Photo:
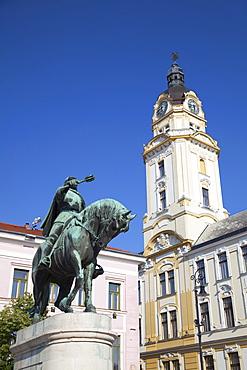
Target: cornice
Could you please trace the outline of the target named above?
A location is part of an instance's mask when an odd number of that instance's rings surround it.
[[[141,352],[140,355],[141,359],[145,359],[154,358],[158,356],[162,355],[167,352],[178,352],[181,354],[193,352],[198,350],[198,343],[188,344],[184,343],[183,345],[175,346],[171,346],[167,348],[164,348],[156,350],[152,350],[148,351],[148,347],[146,352]],[[241,345],[246,343],[246,336],[238,336],[234,335],[236,336],[230,336],[224,337],[224,341],[221,337],[221,339],[219,339],[208,341],[204,341],[203,343],[203,347],[207,348],[214,347],[214,349],[221,349],[221,348],[225,349],[224,346],[229,344],[230,343],[235,343]],[[185,337],[177,338],[177,340],[181,339],[186,340],[193,338],[193,334]],[[149,343],[147,343],[146,342],[147,348]],[[156,345],[156,342],[152,343]],[[175,342],[174,338],[173,341]]]
[[[162,221],[166,219],[170,220],[171,221],[175,220],[177,218],[185,215],[189,215],[193,217],[198,218],[207,217],[212,219],[213,221],[218,222],[218,219],[215,217],[209,214],[204,213],[199,215],[195,214],[191,212],[185,211],[182,212],[177,214],[173,216],[164,216],[155,221],[155,222],[153,225],[146,228],[142,230],[143,233],[147,231],[149,231],[153,229]]]
[[[204,122],[205,126],[207,121],[204,117],[195,114],[190,111],[183,106],[179,104],[174,104],[173,106],[172,104],[172,109],[170,110],[163,116],[158,119],[155,118],[155,112],[152,118],[153,121],[151,125],[152,127],[152,131],[154,131],[154,126],[159,123],[163,120],[168,118],[170,115],[175,114],[184,114],[184,113],[193,117],[194,117],[200,121]],[[154,107],[156,109],[157,109],[158,105],[157,103]],[[160,99],[159,104],[161,101]],[[163,98],[162,100],[164,100]],[[157,104],[157,107],[156,106]]]
[[[166,146],[166,147],[172,143],[182,139],[198,145],[202,147],[211,151],[214,151],[218,156],[220,149],[214,140],[207,134],[203,132],[199,131],[190,135],[182,135],[168,136],[164,134],[162,134],[158,135],[151,139],[145,148],[144,152],[142,153],[144,160],[148,157],[146,156],[155,155],[161,150],[162,146]],[[205,142],[198,137],[196,136],[204,136],[210,142]],[[155,145],[151,147],[152,144],[157,140],[161,139],[164,138],[164,140],[159,142]]]

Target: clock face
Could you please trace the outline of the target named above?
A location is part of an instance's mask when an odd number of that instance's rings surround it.
[[[198,105],[193,99],[189,99],[188,101],[188,105],[189,109],[192,113],[197,114],[199,113],[199,107]]]
[[[156,115],[159,118],[163,116],[166,112],[168,107],[168,102],[166,101],[162,101],[157,110]]]

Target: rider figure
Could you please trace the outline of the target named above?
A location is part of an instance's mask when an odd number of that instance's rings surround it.
[[[81,212],[85,207],[85,202],[83,198],[77,191],[77,185],[82,182],[86,181],[88,182],[93,181],[95,177],[92,175],[88,175],[84,180],[80,181],[73,177],[69,177],[65,179],[64,185],[58,188],[55,195],[50,208],[41,226],[43,230],[43,234],[47,239],[40,245],[41,255],[40,260],[38,265],[38,269],[49,268],[51,263],[51,256],[53,252],[53,247],[59,236],[62,230],[64,224],[71,215]]]

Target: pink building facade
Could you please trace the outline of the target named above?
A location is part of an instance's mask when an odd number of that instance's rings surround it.
[[[98,313],[105,314],[112,317],[112,329],[117,333],[118,338],[114,344],[113,352],[114,360],[114,370],[132,370],[139,369],[139,318],[138,295],[138,264],[145,262],[145,257],[141,255],[116,249],[108,246],[105,250],[101,251],[97,261],[104,269],[104,274],[98,277],[93,283],[93,303],[96,307]],[[0,310],[9,303],[11,297],[16,297],[26,291],[32,293],[33,287],[31,277],[32,260],[38,246],[44,239],[40,230],[33,230],[29,227],[0,223],[0,269],[1,273],[0,284]],[[49,304],[49,315],[60,314],[64,314],[59,309],[55,308],[54,303],[58,290],[57,285],[51,285]],[[79,292],[72,305],[75,312],[83,312],[84,293],[82,288]]]

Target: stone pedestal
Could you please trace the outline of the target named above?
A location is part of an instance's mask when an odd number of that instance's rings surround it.
[[[14,370],[85,370],[93,370],[97,369],[104,370],[112,370],[112,345],[117,335],[111,331],[111,318],[105,315],[93,313],[67,313],[53,316],[31,326],[21,330],[17,334],[17,341],[11,348],[15,362]]]

